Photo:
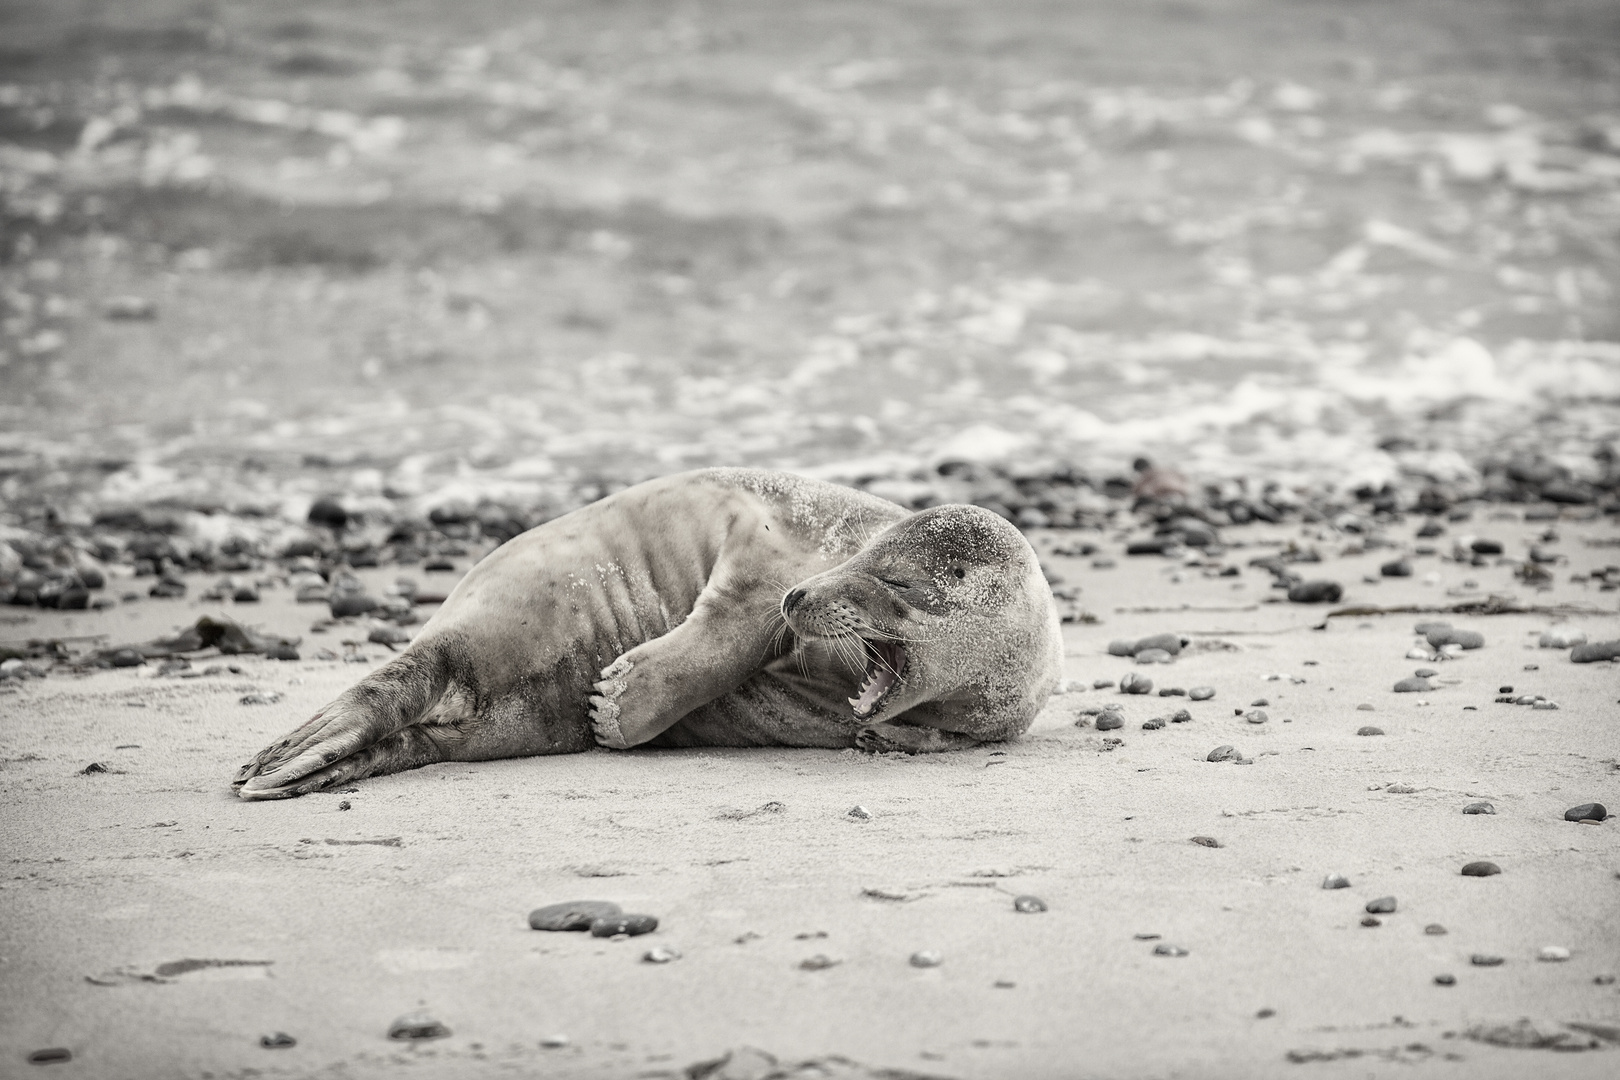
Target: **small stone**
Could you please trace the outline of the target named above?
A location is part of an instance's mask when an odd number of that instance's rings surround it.
[[[1192,721],[1192,716],[1188,711],[1183,709],[1178,711],[1172,715],[1170,719],[1172,723],[1187,723]]]
[[[1500,541],[1484,538],[1479,538],[1472,541],[1470,547],[1475,554],[1488,555],[1501,555],[1505,549]]]
[[[300,659],[299,650],[289,642],[278,642],[267,647],[265,654],[267,658],[279,661],[296,661]]]
[[[1382,921],[1374,916],[1368,915],[1361,918],[1361,925],[1365,927],[1376,927],[1382,925]]]
[[[816,954],[800,962],[799,967],[804,970],[811,971],[824,970],[835,966],[841,962],[822,954]]]
[[[1219,848],[1223,846],[1219,840],[1213,837],[1201,835],[1190,837],[1192,843],[1201,846],[1211,848]]]
[[[1386,914],[1395,912],[1397,908],[1396,898],[1392,896],[1386,896],[1369,901],[1365,906],[1364,910],[1370,914]]]
[[[1474,966],[1489,967],[1500,966],[1505,962],[1505,958],[1497,955],[1476,953],[1471,955],[1470,961]]]
[[[1338,602],[1342,597],[1342,588],[1338,583],[1330,580],[1312,580],[1298,583],[1288,589],[1287,595],[1288,601],[1300,603]]]
[[[1359,728],[1356,733],[1359,736],[1381,736],[1386,733],[1381,727],[1367,725]]]
[[[558,1049],[565,1048],[570,1045],[570,1040],[568,1036],[559,1034],[542,1037],[539,1041],[539,1047],[546,1049]]]
[[[1573,663],[1586,663],[1612,660],[1620,658],[1620,640],[1583,644],[1576,647],[1572,650],[1570,658]]]
[[[1454,628],[1447,626],[1442,628],[1438,627],[1430,630],[1425,634],[1425,638],[1430,646],[1439,649],[1449,645],[1457,645],[1466,651],[1481,648],[1485,643],[1483,635],[1475,631]]]
[[[1119,685],[1121,692],[1129,694],[1144,695],[1151,691],[1153,684],[1151,680],[1135,673],[1129,673],[1122,678]]]
[[[1556,702],[1541,700],[1532,702],[1532,709],[1542,711],[1556,711],[1560,708]]]
[[[1350,887],[1350,881],[1342,874],[1335,873],[1326,876],[1323,880],[1321,888],[1325,890],[1331,890],[1342,889]]]
[[[1251,707],[1264,707],[1269,706],[1269,700],[1265,698],[1260,698],[1251,702]]]
[[[1184,957],[1190,954],[1188,950],[1179,946],[1168,943],[1160,943],[1153,948],[1153,955],[1175,957]]]
[[[145,663],[145,657],[139,650],[132,648],[122,648],[113,652],[108,658],[113,667],[120,668],[138,666]]]
[[[1134,643],[1135,652],[1139,655],[1143,650],[1158,650],[1163,651],[1173,656],[1179,653],[1184,646],[1182,637],[1172,633],[1161,633],[1142,638]]]
[[[1212,699],[1215,695],[1215,688],[1204,686],[1191,688],[1187,695],[1191,701],[1200,701]]]
[[[1357,711],[1375,711],[1375,707],[1369,703],[1361,703],[1356,706]]]
[[[1395,783],[1397,784],[1389,784],[1384,790],[1390,793],[1397,794],[1413,794],[1417,789],[1409,785]]]
[[[1434,977],[1434,983],[1443,986],[1453,986],[1456,982],[1455,976],[1450,974],[1439,974]]]
[[[871,820],[873,816],[871,812],[861,805],[857,804],[848,811],[846,816],[858,820]]]
[[[1462,813],[1466,815],[1495,815],[1496,812],[1493,804],[1487,801],[1477,801],[1464,806]]]
[[[1593,979],[1593,984],[1606,986],[1615,984],[1617,980],[1616,975],[1607,973],[1596,975]]]
[[[359,616],[371,611],[379,606],[379,601],[363,592],[354,592],[335,595],[330,599],[330,609],[333,618],[341,618]]]
[[[1424,933],[1430,936],[1442,936],[1449,933],[1443,925],[1436,923],[1432,923],[1425,926]]]
[[[936,951],[928,950],[922,950],[912,954],[909,959],[910,966],[920,968],[931,968],[940,966],[943,961],[942,955]]]
[[[1236,761],[1242,757],[1240,752],[1230,745],[1222,745],[1211,751],[1207,756],[1206,760],[1212,762]]]
[[[1509,695],[1514,693],[1514,687],[1511,685],[1503,685],[1498,688],[1498,693],[1500,694]]]
[[[408,1041],[429,1040],[448,1036],[452,1033],[447,1027],[426,1013],[418,1012],[401,1016],[390,1025],[387,1036],[391,1039]]]
[[[1092,681],[1092,689],[1104,689],[1113,687],[1115,684],[1113,680],[1100,679]]]
[[[260,1046],[264,1048],[275,1049],[290,1048],[296,1045],[296,1039],[285,1032],[278,1031],[270,1034],[262,1035],[259,1041]]]
[[[1013,902],[1014,911],[1021,913],[1042,913],[1048,910],[1046,903],[1041,899],[1033,895],[1024,894],[1015,898]]]
[[[1276,1015],[1276,1010],[1266,1007],[1258,1010],[1255,1015],[1257,1019],[1267,1019]]]
[[[1116,639],[1109,643],[1107,650],[1110,655],[1121,657],[1133,656],[1136,650],[1135,641],[1123,639]]]
[[[657,946],[644,953],[642,957],[642,962],[656,964],[663,964],[671,962],[680,958],[681,954],[674,949],[667,946]]]
[[[1424,647],[1418,646],[1409,650],[1405,655],[1406,659],[1421,660],[1432,660],[1436,657]]]
[[[1385,577],[1411,577],[1413,573],[1413,564],[1408,560],[1403,558],[1382,564],[1380,568],[1380,574]]]
[[[1608,815],[1604,805],[1600,803],[1588,803],[1573,807],[1566,811],[1564,817],[1566,821],[1577,822],[1586,820],[1599,821],[1605,820]]]
[[[1484,877],[1497,875],[1502,872],[1498,865],[1489,861],[1475,861],[1464,865],[1461,870],[1462,876]]]
[[[277,703],[281,696],[277,691],[263,691],[261,692],[253,692],[243,695],[239,699],[239,704],[248,706],[255,705],[269,705]]]
[[[348,521],[349,515],[342,505],[335,498],[325,497],[314,500],[308,512],[307,519],[310,523],[337,529],[343,528]]]
[[[1143,722],[1141,726],[1143,730],[1159,730],[1165,727],[1165,720],[1161,717],[1156,717]]]
[[[1145,649],[1135,653],[1135,659],[1138,664],[1163,663],[1170,663],[1173,659],[1173,655],[1167,651],[1160,649]]]
[[[29,1054],[27,1059],[30,1064],[42,1065],[69,1062],[72,1058],[72,1053],[68,1048],[58,1047],[52,1047],[34,1051]]]
[[[1266,723],[1269,718],[1265,711],[1259,709],[1255,709],[1245,713],[1244,718],[1248,723],[1257,725]]]
[[[1566,629],[1553,629],[1543,632],[1539,638],[1539,647],[1544,648],[1564,649],[1586,644],[1588,640],[1587,635],[1583,630]]]
[[[1403,678],[1395,683],[1393,688],[1395,693],[1427,692],[1433,689],[1432,685],[1428,679],[1415,677]]]
[[[1569,960],[1571,956],[1570,949],[1559,946],[1550,945],[1542,947],[1538,952],[1537,959],[1541,961],[1552,962],[1560,962]]]
[[[1123,727],[1124,717],[1118,712],[1105,711],[1096,717],[1095,725],[1098,731],[1113,730]]]
[[[586,900],[553,904],[530,911],[528,922],[532,929],[544,931],[588,931],[596,920],[616,917],[622,913],[621,907],[614,902]]]
[[[1431,679],[1439,675],[1437,670],[1430,668],[1422,668],[1414,670],[1414,677],[1419,678],[1426,678]]]
[[[1015,981],[1002,979],[998,979],[993,983],[993,987],[999,989],[1013,989],[1017,985]]]
[[[651,932],[658,927],[658,918],[649,915],[633,914],[616,914],[597,918],[588,926],[593,937],[608,938],[622,935],[629,936],[637,936]]]
[[[1187,696],[1186,690],[1177,687],[1162,688],[1159,692],[1159,696],[1164,697],[1168,697]]]

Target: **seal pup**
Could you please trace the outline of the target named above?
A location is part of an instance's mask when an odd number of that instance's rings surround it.
[[[961,504],[912,512],[863,492],[797,476],[750,469],[708,469],[647,481],[534,528],[502,545],[470,570],[406,649],[244,765],[233,780],[242,799],[282,798],[427,764],[574,752],[594,747],[789,746],[932,752],[1011,738],[1025,731],[1059,679],[1063,651],[1056,608],[1034,552],[1018,529],[990,511]]]

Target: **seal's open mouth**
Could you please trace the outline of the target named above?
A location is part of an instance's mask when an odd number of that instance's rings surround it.
[[[885,697],[895,685],[906,667],[907,657],[904,648],[897,643],[864,641],[867,663],[866,672],[858,697],[848,699],[857,718],[864,719],[873,715]]]

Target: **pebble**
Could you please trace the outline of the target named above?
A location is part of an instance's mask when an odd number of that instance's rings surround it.
[[[651,932],[657,928],[658,920],[655,916],[636,914],[616,914],[596,918],[588,927],[592,936],[603,938],[615,937],[620,935],[637,936]]]
[[[1335,873],[1326,876],[1323,880],[1321,887],[1325,890],[1333,890],[1346,888],[1350,887],[1350,882],[1344,875]]]
[[[1569,960],[1571,956],[1570,950],[1564,947],[1551,945],[1542,947],[1538,952],[1537,959],[1541,961],[1554,962],[1560,962]]]
[[[1190,700],[1195,701],[1200,701],[1212,699],[1215,695],[1215,688],[1204,686],[1191,688],[1187,694]]]
[[[1096,717],[1095,725],[1097,730],[1101,731],[1118,729],[1124,726],[1124,718],[1119,712],[1105,711]]]
[[[380,625],[372,628],[368,635],[368,642],[387,645],[407,644],[410,640],[410,633],[397,625]]]
[[[1399,680],[1394,685],[1393,690],[1398,693],[1427,692],[1433,689],[1432,685],[1428,679],[1414,676]]]
[[[1444,534],[1445,529],[1437,520],[1430,518],[1418,529],[1415,535],[1421,538],[1433,538]]]
[[[1361,925],[1365,927],[1376,927],[1382,925],[1382,921],[1371,915],[1366,915],[1361,920]]]
[[[1397,908],[1396,898],[1392,896],[1386,896],[1369,901],[1365,906],[1364,910],[1370,914],[1386,914],[1395,912]]]
[[[1588,639],[1585,632],[1572,629],[1552,629],[1542,633],[1539,638],[1539,647],[1559,649],[1570,648],[1587,643]]]
[[[1495,955],[1476,953],[1471,955],[1469,962],[1475,966],[1488,967],[1500,966],[1506,961],[1503,957]]]
[[[1436,923],[1432,923],[1425,926],[1424,933],[1430,936],[1442,936],[1449,933],[1443,925]]]
[[[936,951],[928,950],[922,950],[912,954],[909,959],[910,965],[917,968],[931,968],[940,966],[943,961],[942,955]]]
[[[831,958],[823,954],[816,954],[800,962],[799,967],[804,970],[811,971],[825,970],[837,965],[840,961]]]
[[[52,1047],[34,1051],[29,1054],[27,1059],[30,1064],[42,1065],[47,1064],[64,1063],[72,1060],[72,1054],[69,1049],[62,1047]]]
[[[1493,804],[1487,801],[1479,801],[1468,804],[1464,807],[1462,813],[1466,815],[1495,815],[1496,812]]]
[[[1542,711],[1555,711],[1559,709],[1557,702],[1542,700],[1532,702],[1532,709]]]
[[[1133,656],[1136,650],[1134,641],[1126,639],[1115,639],[1109,643],[1107,650],[1110,655],[1122,657]]]
[[[1431,660],[1435,658],[1433,654],[1425,648],[1420,646],[1410,649],[1405,656],[1406,659],[1420,660]]]
[[[1190,954],[1188,950],[1179,946],[1168,943],[1160,943],[1154,947],[1152,951],[1154,955],[1174,957],[1184,957]]]
[[[389,1027],[388,1038],[398,1040],[429,1040],[448,1036],[452,1033],[447,1027],[426,1013],[418,1012],[399,1017]]]
[[[1440,974],[1435,976],[1433,981],[1438,985],[1445,986],[1453,986],[1456,982],[1455,976],[1450,974]]]
[[[1573,807],[1566,811],[1564,817],[1566,821],[1577,822],[1587,820],[1604,821],[1608,815],[1605,807],[1602,803],[1588,803]]]
[[[261,1047],[273,1049],[290,1048],[296,1045],[296,1039],[285,1032],[276,1032],[260,1036],[259,1043]]]
[[[1186,696],[1187,692],[1183,689],[1178,687],[1169,687],[1160,689],[1159,696],[1163,697]]]
[[[1500,541],[1484,538],[1480,538],[1472,541],[1470,547],[1475,554],[1488,555],[1501,555],[1505,549]]]
[[[873,816],[869,810],[861,805],[857,804],[848,811],[846,816],[859,820],[871,820]]]
[[[1356,733],[1359,736],[1381,736],[1385,734],[1384,730],[1378,726],[1369,726],[1359,727]]]
[[[307,519],[310,523],[340,529],[346,525],[349,515],[337,498],[324,497],[315,500],[308,511]]]
[[[1251,707],[1265,707],[1269,705],[1269,700],[1265,698],[1260,698],[1251,702]]]
[[[539,1047],[546,1049],[558,1049],[565,1048],[570,1045],[570,1039],[565,1035],[559,1034],[543,1037],[539,1041]]]
[[[280,694],[273,691],[268,692],[255,692],[244,695],[239,698],[239,705],[269,705],[274,704],[280,700]]]
[[[1210,848],[1219,848],[1223,846],[1219,840],[1212,837],[1199,835],[1189,838],[1193,844]]]
[[[121,648],[111,654],[109,660],[112,666],[120,668],[138,666],[145,663],[145,658],[139,651],[133,648]]]
[[[1123,693],[1143,695],[1151,691],[1153,684],[1151,680],[1131,672],[1120,679],[1120,689]]]
[[[1183,647],[1183,640],[1179,635],[1168,633],[1162,633],[1145,637],[1134,642],[1134,651],[1137,655],[1146,650],[1159,650],[1167,653],[1172,656],[1179,654]]]
[[[1435,669],[1429,668],[1422,668],[1414,670],[1414,676],[1420,678],[1433,678],[1439,674]]]
[[[1398,784],[1389,784],[1384,790],[1390,793],[1397,794],[1411,794],[1416,792],[1416,788],[1411,785]]]
[[[1495,863],[1488,861],[1475,861],[1464,865],[1460,871],[1463,876],[1485,877],[1500,874],[1502,869]]]
[[[1115,684],[1113,680],[1099,679],[1092,683],[1092,689],[1104,689],[1113,687]]]
[[[1479,649],[1485,644],[1483,635],[1475,631],[1454,628],[1449,627],[1431,629],[1424,635],[1430,646],[1438,649],[1448,645],[1456,645],[1465,650]]]
[[[287,642],[278,642],[268,647],[264,653],[267,658],[279,661],[296,661],[300,659],[300,654],[297,647]]]
[[[1620,658],[1620,640],[1583,644],[1576,647],[1572,650],[1570,660],[1575,663],[1586,663],[1610,660]]]
[[[553,904],[532,910],[527,918],[531,929],[547,931],[588,931],[596,920],[615,917],[623,913],[621,907],[614,902],[586,900]]]
[[[1046,903],[1041,899],[1033,895],[1025,894],[1015,898],[1013,902],[1014,911],[1021,913],[1042,913],[1048,910]]]
[[[1160,649],[1146,649],[1135,653],[1135,659],[1138,664],[1163,663],[1170,663],[1173,659],[1173,655],[1167,651]]]
[[[681,954],[674,949],[667,946],[657,946],[643,954],[642,961],[646,963],[659,964],[665,964],[680,958]]]
[[[367,613],[379,606],[379,601],[363,592],[334,595],[330,601],[331,614],[333,618],[353,617]]]
[[[1361,703],[1356,706],[1357,711],[1376,711],[1374,706],[1369,703]]]
[[[1336,582],[1329,580],[1312,580],[1298,583],[1288,589],[1287,595],[1288,601],[1300,603],[1338,602],[1342,596],[1342,587]]]
[[[1253,709],[1245,714],[1244,718],[1248,723],[1257,725],[1266,723],[1270,717],[1263,710],[1257,709]]]
[[[1165,727],[1165,720],[1161,717],[1155,717],[1143,722],[1141,726],[1143,730],[1159,730]]]
[[[1448,622],[1431,620],[1416,623],[1413,628],[1413,633],[1425,637],[1432,631],[1449,631],[1452,625]]]
[[[1206,760],[1212,762],[1221,762],[1240,759],[1242,754],[1231,745],[1222,745],[1211,751],[1207,756]]]
[[[1386,577],[1411,577],[1413,573],[1413,567],[1410,561],[1405,558],[1383,563],[1380,568],[1380,575]]]
[[[1187,723],[1192,721],[1192,717],[1189,711],[1183,709],[1176,712],[1172,715],[1170,719],[1172,723]]]
[[[1515,688],[1511,685],[1503,685],[1498,688],[1498,694],[1512,694]]]

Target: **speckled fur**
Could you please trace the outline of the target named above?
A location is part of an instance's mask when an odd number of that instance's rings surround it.
[[[1016,528],[972,507],[941,507],[915,515],[861,492],[788,474],[717,468],[668,477],[630,488],[514,538],[474,567],[406,650],[244,766],[235,779],[244,799],[280,798],[437,761],[490,759],[630,746],[765,745],[931,750],[1012,737],[1026,728],[1056,682],[1061,655],[1056,615],[1033,553]],[[812,613],[842,603],[851,619],[906,641],[911,663],[877,716],[857,720],[846,700],[862,680],[858,661]],[[797,586],[816,601],[784,620],[781,597]],[[877,579],[902,573],[918,576],[918,589],[901,597]]]

